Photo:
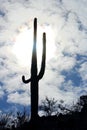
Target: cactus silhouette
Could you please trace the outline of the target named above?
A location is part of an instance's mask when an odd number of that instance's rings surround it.
[[[34,40],[32,53],[31,68],[31,78],[27,80],[26,81],[25,76],[22,76],[22,81],[26,84],[30,82],[31,92],[31,119],[35,119],[38,115],[38,96],[39,98],[38,93],[38,89],[39,81],[43,76],[45,71],[46,57],[46,34],[44,31],[43,36],[43,46],[42,55],[41,68],[39,73],[38,75],[37,62],[37,48],[36,50],[37,44],[37,18],[34,18]]]

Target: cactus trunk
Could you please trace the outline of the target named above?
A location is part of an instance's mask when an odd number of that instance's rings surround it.
[[[29,83],[30,81],[31,91],[31,119],[34,120],[37,118],[38,114],[38,102],[39,98],[38,100],[39,95],[38,94],[39,80],[43,77],[45,70],[46,53],[46,35],[47,34],[43,33],[43,46],[42,59],[41,68],[39,74],[37,74],[37,51],[36,47],[37,43],[37,20],[35,17],[34,22],[34,40],[32,53],[31,68],[31,78],[27,80],[25,80],[25,76],[22,76],[22,81],[25,83]]]
[[[31,115],[32,119],[36,117],[37,117],[38,111],[38,86],[37,71],[37,53],[36,49],[37,37],[37,20],[35,17],[34,22],[34,39],[33,50],[32,55],[31,70]]]

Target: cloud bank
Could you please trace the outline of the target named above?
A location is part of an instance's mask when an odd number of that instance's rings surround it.
[[[28,78],[28,73],[30,68],[21,67],[17,62],[17,60],[16,56],[12,53],[12,49],[14,44],[14,37],[19,34],[19,30],[22,26],[26,27],[30,27],[30,25],[33,21],[34,16],[38,18],[39,25],[40,24],[52,25],[51,26],[55,35],[55,38],[54,43],[56,48],[55,55],[46,65],[46,70],[45,74],[43,78],[40,82],[39,89],[40,100],[41,100],[46,97],[44,96],[53,97],[59,100],[64,99],[66,103],[70,104],[72,101],[76,101],[80,95],[85,94],[87,94],[87,69],[86,71],[87,65],[87,11],[87,1],[85,0],[77,0],[79,1],[73,0],[43,0],[45,1],[39,0],[16,0],[18,1],[12,0],[1,0],[0,3],[0,98],[1,100],[5,96],[7,96],[6,102],[11,103],[23,105],[27,105],[26,106],[30,104],[30,86],[22,83],[21,76],[25,74]],[[53,49],[51,48],[49,47],[49,49]]]

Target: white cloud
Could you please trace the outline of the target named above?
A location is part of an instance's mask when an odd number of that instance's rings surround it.
[[[68,10],[72,10],[71,11],[76,13],[84,24],[87,26],[86,21],[87,17],[86,12],[87,14],[87,8],[86,10],[87,5],[87,1],[85,0],[77,0],[79,1],[72,0],[74,1],[70,0],[64,0],[63,2],[66,8],[68,8]]]
[[[19,34],[19,30],[22,26],[29,27],[30,27],[33,21],[33,18],[36,17],[38,18],[38,22],[40,25],[43,24],[48,24],[52,26],[54,34],[55,34],[55,42],[56,50],[55,57],[48,62],[47,63],[46,68],[46,72],[43,79],[40,83],[40,99],[45,98],[43,97],[47,95],[50,96],[48,97],[53,96],[58,99],[66,99],[66,101],[70,103],[72,100],[77,98],[79,92],[82,91],[81,86],[77,87],[72,85],[74,84],[70,80],[66,83],[65,76],[60,73],[64,71],[70,72],[73,68],[75,68],[78,62],[77,63],[76,55],[87,55],[87,2],[84,0],[77,0],[79,1],[73,0],[61,0],[63,1],[57,0],[43,0],[45,1],[37,0],[32,0],[24,1],[26,0],[21,0],[13,1],[15,0],[5,1],[1,0],[0,3],[0,7],[2,11],[3,13],[4,11],[4,16],[0,16],[0,29],[1,27],[0,34],[0,79],[4,84],[2,88],[4,89],[0,91],[1,98],[3,96],[4,92],[3,90],[7,90],[5,91],[8,92],[7,98],[8,96],[8,102],[15,103],[24,104],[26,105],[31,102],[29,102],[29,96],[27,93],[28,90],[30,85],[28,85],[22,84],[21,76],[26,74],[26,77],[30,77],[30,73],[28,74],[30,68],[26,68],[19,66],[19,65],[15,56],[12,52],[12,48],[14,44],[14,37]],[[86,72],[87,65],[85,61],[83,60],[84,63],[80,65],[80,69],[77,68],[77,72],[79,72],[83,82],[85,83],[87,79],[87,70]],[[63,84],[63,88],[67,88],[67,89],[66,93],[61,87]],[[18,93],[19,90],[24,91],[22,94]],[[87,91],[86,87],[84,87],[84,90]],[[53,49],[51,48],[49,47],[49,49]]]
[[[81,65],[79,70],[80,76],[81,76],[83,81],[87,81],[87,62],[86,62],[82,64]]]
[[[20,94],[17,92],[13,93],[12,93],[8,95],[8,97],[7,102],[12,103],[16,103],[22,105],[29,105],[30,103],[29,97],[28,93],[24,93]]]

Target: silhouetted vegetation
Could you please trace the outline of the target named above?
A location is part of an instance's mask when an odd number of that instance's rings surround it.
[[[45,114],[43,115],[48,116],[57,115],[58,114],[58,110],[57,107],[58,109],[57,104],[57,100],[53,99],[55,98],[50,98],[50,100],[47,96],[44,101],[43,99],[40,107],[40,110]]]
[[[18,130],[24,129],[29,130],[30,128],[30,130],[34,129],[35,130],[87,130],[87,95],[84,95],[80,97],[77,103],[72,106],[69,110],[63,105],[63,101],[59,101],[61,102],[59,104],[54,98],[50,99],[46,97],[46,99],[42,102],[42,106],[43,110],[46,114],[44,116],[40,117],[38,116],[36,120],[32,121],[33,120],[29,120],[29,118],[25,110],[22,112],[17,112],[17,114],[15,118],[12,118],[12,113],[4,114],[3,112],[0,116],[0,130],[11,130],[9,129],[15,130],[13,129]],[[59,114],[59,108],[60,110],[64,109],[63,110],[62,112],[61,110]],[[57,113],[58,111],[58,115]],[[63,107],[60,107],[61,106]],[[11,127],[8,127],[9,126]]]
[[[2,113],[1,111],[0,118],[0,130],[9,129],[17,128],[24,124],[24,123],[29,121],[29,116],[25,108],[24,109],[22,112],[18,111],[15,113],[15,114],[14,116],[14,112],[6,113]]]

